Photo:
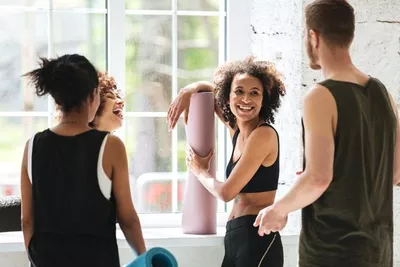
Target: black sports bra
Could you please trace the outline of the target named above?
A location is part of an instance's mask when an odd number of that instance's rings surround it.
[[[278,185],[279,173],[279,137],[278,133],[275,128],[270,125],[266,123],[264,123],[258,126],[265,126],[270,127],[276,131],[278,138],[278,153],[276,161],[272,165],[268,167],[261,165],[257,171],[251,179],[242,189],[239,193],[251,193],[271,191],[277,190]],[[226,177],[228,178],[236,164],[240,159],[240,158],[234,163],[232,158],[234,153],[237,140],[239,133],[239,128],[235,133],[232,139],[233,145],[232,154],[229,162],[226,168]]]

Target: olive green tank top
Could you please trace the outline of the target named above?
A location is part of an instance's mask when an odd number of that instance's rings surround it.
[[[336,102],[338,118],[335,139],[334,169],[333,179],[329,187],[317,201],[302,210],[302,228],[300,236],[299,253],[299,267],[393,267],[393,172],[394,150],[396,134],[396,118],[385,86],[376,78],[370,78],[369,82],[364,86],[348,82],[329,80],[320,83],[330,91]],[[303,145],[304,141],[304,125],[303,127]]]

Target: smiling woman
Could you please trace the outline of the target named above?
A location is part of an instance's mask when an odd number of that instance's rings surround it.
[[[278,133],[272,125],[275,120],[275,114],[280,106],[282,96],[285,94],[285,87],[279,74],[272,63],[264,61],[256,61],[252,56],[242,60],[227,62],[219,67],[214,76],[214,84],[207,82],[198,82],[186,85],[170,106],[167,117],[170,127],[174,128],[181,114],[185,112],[184,119],[188,118],[191,97],[194,93],[206,91],[214,93],[215,101],[215,113],[228,128],[232,139],[233,150],[232,155],[226,169],[227,180],[222,182],[209,172],[209,162],[213,155],[213,150],[205,157],[201,157],[189,147],[186,158],[187,166],[209,192],[224,202],[228,202],[236,198],[233,208],[228,220],[225,242],[225,256],[221,267],[232,266],[283,266],[283,249],[279,232],[261,237],[257,234],[258,230],[253,224],[259,211],[264,207],[271,205],[274,201],[279,179],[279,140]]]
[[[264,61],[256,61],[253,57],[249,57],[244,60],[228,62],[220,67],[215,74],[216,100],[221,109],[223,120],[228,123],[230,127],[235,128],[236,124],[237,116],[240,116],[240,112],[245,114],[252,113],[252,109],[259,107],[254,114],[259,114],[260,118],[269,123],[275,123],[274,116],[281,103],[281,98],[285,93],[285,88],[280,75],[272,63]],[[245,87],[249,87],[251,89],[248,97],[245,97],[246,94]],[[231,93],[233,93],[232,101],[230,101]],[[247,105],[250,103],[254,103],[254,105]],[[234,100],[237,104],[232,103]]]
[[[89,124],[89,126],[98,130],[102,131],[106,131],[111,133],[119,129],[122,125],[124,117],[123,114],[123,110],[125,102],[122,98],[121,93],[117,86],[115,79],[111,76],[110,76],[105,72],[98,72],[99,85],[98,88],[100,91],[100,104],[98,109],[93,120]],[[58,116],[57,115],[58,120],[61,120],[61,116],[59,108],[57,106]]]
[[[121,93],[117,86],[115,79],[106,73],[100,72],[98,74],[99,79],[100,99],[100,105],[93,121],[89,123],[90,126],[97,129],[110,132],[114,132],[122,126],[123,120],[123,115],[124,101],[122,100]]]

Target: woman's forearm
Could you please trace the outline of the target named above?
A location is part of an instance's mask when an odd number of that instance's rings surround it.
[[[196,93],[201,92],[213,92],[214,94],[215,88],[214,84],[211,83],[206,81],[199,81],[190,84],[181,89],[180,93],[184,94],[188,94],[190,95],[189,97]],[[226,122],[222,115],[222,111],[219,106],[215,103],[215,113],[220,119],[223,123],[227,123]]]
[[[24,242],[26,250],[28,250],[29,243],[33,235],[33,224],[31,223],[23,223],[22,226],[23,235],[24,239]]]
[[[129,226],[127,225],[120,224],[120,227],[123,232],[126,239],[128,243],[136,252],[139,256],[140,255],[147,251],[146,250],[145,244],[142,233],[141,226],[139,219],[138,218],[132,222]]]
[[[190,84],[181,89],[181,92],[189,92],[191,95],[195,93],[202,92],[200,91],[214,92],[215,87],[212,83],[205,81],[199,81]]]

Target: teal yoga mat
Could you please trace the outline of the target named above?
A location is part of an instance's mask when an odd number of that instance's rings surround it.
[[[145,253],[141,255],[134,260],[130,263],[124,266],[127,267],[178,267],[178,264],[176,258],[167,250],[163,248],[159,247],[154,247],[156,248],[152,248]]]

